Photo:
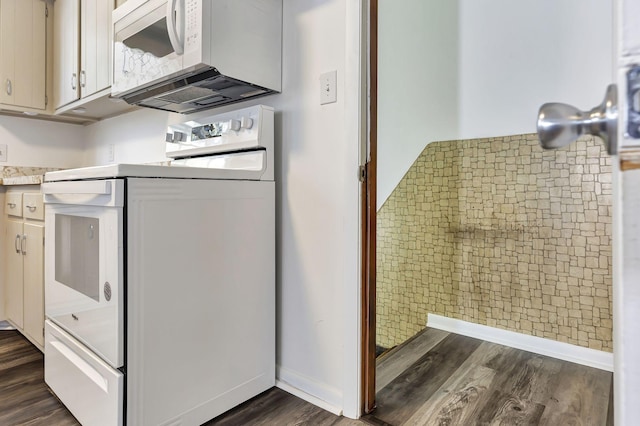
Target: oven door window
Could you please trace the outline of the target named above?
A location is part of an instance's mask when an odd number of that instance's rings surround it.
[[[55,277],[56,281],[79,292],[92,299],[99,301],[99,218],[56,214],[55,219]]]

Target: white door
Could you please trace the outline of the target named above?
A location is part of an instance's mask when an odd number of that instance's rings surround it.
[[[605,102],[591,111],[577,114],[571,107],[559,105],[545,105],[541,110],[538,123],[538,129],[543,146],[554,148],[566,145],[581,133],[598,134],[613,154],[614,176],[613,188],[614,194],[614,229],[613,233],[614,249],[613,281],[614,357],[614,417],[616,426],[637,424],[640,413],[638,398],[640,394],[640,340],[637,329],[637,322],[640,316],[640,208],[640,100],[640,0],[615,0],[614,38],[616,45],[613,57],[617,90],[612,86],[608,88]]]
[[[112,26],[111,13],[113,9],[113,0],[81,0],[80,11],[81,15],[80,54],[80,69],[79,82],[81,89],[81,97],[85,98],[109,87],[111,78],[111,64],[112,32]]]
[[[0,3],[0,25],[3,29],[3,33],[0,39],[0,79],[2,86],[0,93],[0,101],[4,104],[40,109],[45,109],[46,51],[46,25],[45,2],[34,0],[27,1],[5,0]]]
[[[79,23],[80,5],[79,0],[64,0],[55,3],[53,24],[54,28],[53,53],[54,108],[58,108],[79,99],[78,53],[79,45]]]
[[[22,221],[11,220],[7,220],[6,225],[5,245],[6,255],[6,291],[5,295],[6,299],[6,313],[8,318],[19,328],[23,328],[23,258],[21,246],[23,231],[23,226]]]
[[[619,98],[619,111],[618,132],[620,144],[619,161],[613,161],[620,166],[614,177],[614,294],[613,305],[614,319],[614,416],[616,425],[635,425],[640,417],[640,405],[638,401],[640,393],[640,340],[637,323],[640,318],[640,217],[638,213],[640,206],[640,139],[631,137],[638,130],[628,124],[634,122],[634,112],[640,110],[637,86],[627,84],[628,77],[634,77],[633,64],[640,64],[640,0],[616,0],[618,41],[615,60]],[[630,103],[628,96],[633,95]]]
[[[44,276],[44,249],[43,245],[44,237],[44,226],[39,224],[25,223],[23,227],[24,242],[23,247],[23,280],[24,286],[23,290],[24,302],[23,306],[24,330],[35,341],[42,346],[44,346],[44,292],[43,288]]]

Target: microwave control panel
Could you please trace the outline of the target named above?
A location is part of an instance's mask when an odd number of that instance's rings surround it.
[[[185,50],[189,50],[193,47],[199,45],[200,41],[198,40],[201,36],[200,34],[199,21],[198,17],[202,15],[201,5],[201,1],[197,0],[186,0],[184,14],[185,12]]]

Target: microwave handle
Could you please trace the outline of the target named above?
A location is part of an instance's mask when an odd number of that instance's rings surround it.
[[[184,53],[184,24],[180,25],[182,34],[178,34],[177,20],[185,21],[185,7],[184,0],[169,0],[167,3],[167,10],[166,17],[168,33],[172,46],[176,54],[181,55]],[[176,19],[174,19],[174,10],[176,13]],[[180,9],[175,8],[179,4]]]

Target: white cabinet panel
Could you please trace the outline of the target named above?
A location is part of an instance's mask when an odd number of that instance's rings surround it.
[[[54,19],[54,52],[53,57],[54,71],[54,107],[57,108],[79,99],[78,67],[79,41],[79,19],[80,7],[79,0],[59,0],[55,2]]]
[[[22,208],[23,204],[22,199],[22,193],[7,193],[5,199],[6,197],[5,204],[5,213],[10,216],[22,217]]]
[[[44,210],[43,195],[40,193],[25,193],[23,196],[23,207],[22,209],[23,217],[27,219],[33,219],[43,221],[44,219]]]
[[[41,225],[26,223],[23,226],[23,293],[24,301],[23,306],[24,328],[24,332],[43,347],[44,344],[44,294],[43,290],[44,274],[43,244],[44,242],[44,227]]]
[[[45,109],[46,81],[46,3],[40,0],[0,0],[0,103],[7,105],[38,109]]]
[[[6,256],[6,295],[5,306],[7,317],[19,328],[23,328],[23,262],[21,249],[22,231],[23,226],[22,221],[8,220],[6,228],[5,248]]]
[[[6,271],[2,271],[5,275],[5,281],[6,287],[4,297],[0,298],[5,304],[6,316],[29,340],[41,349],[44,345],[44,218],[43,196],[41,192],[15,192],[10,190],[6,195],[5,200],[7,205],[5,210],[6,230],[4,238],[4,247]],[[12,205],[20,207],[19,211],[11,209]]]
[[[113,9],[113,1],[82,0],[81,7],[81,82],[81,97],[84,98],[111,86],[111,56],[112,46],[111,13]]]
[[[54,69],[54,86],[55,108],[58,109],[80,99],[84,99],[110,87],[111,83],[112,43],[111,14],[114,4],[114,0],[57,0],[56,5],[54,24],[54,38],[59,46],[54,48]]]

